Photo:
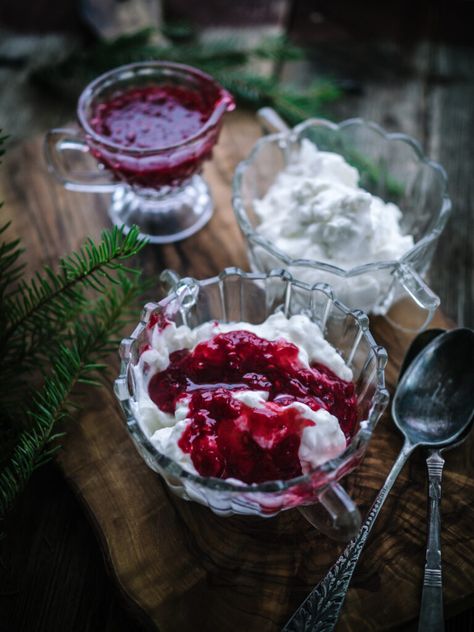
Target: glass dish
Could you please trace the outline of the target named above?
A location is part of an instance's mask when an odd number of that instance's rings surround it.
[[[309,283],[326,282],[332,286],[338,298],[351,308],[358,308],[374,314],[385,314],[397,324],[397,312],[396,303],[404,298],[410,299],[410,323],[404,314],[404,329],[418,330],[427,325],[439,304],[439,299],[428,287],[422,279],[429,267],[437,241],[447,221],[451,208],[450,200],[447,194],[447,178],[441,166],[427,159],[416,141],[403,134],[389,134],[376,124],[357,119],[346,120],[339,124],[320,119],[307,120],[290,131],[272,109],[264,108],[263,117],[267,128],[285,130],[265,136],[256,143],[248,158],[238,165],[233,182],[233,204],[238,223],[246,240],[252,269],[267,272],[274,268],[286,268],[296,277]],[[351,269],[344,269],[325,262],[308,259],[292,259],[257,232],[259,221],[254,209],[254,200],[263,198],[277,176],[294,159],[303,139],[309,139],[321,150],[339,153],[360,172],[360,186],[387,202],[395,202],[403,213],[401,224],[403,234],[413,234],[415,245],[399,259],[390,261],[371,261]]]
[[[388,396],[385,386],[384,368],[387,360],[385,349],[376,345],[370,332],[367,316],[359,310],[351,311],[333,297],[331,290],[326,284],[310,285],[294,280],[288,272],[281,270],[269,274],[244,272],[231,267],[218,276],[201,281],[187,278],[181,280],[168,271],[165,276],[172,286],[169,296],[156,304],[151,302],[145,306],[141,320],[129,338],[123,340],[120,347],[121,363],[120,375],[115,382],[115,391],[124,412],[127,428],[138,450],[150,468],[161,474],[173,492],[185,499],[197,501],[220,515],[242,514],[268,517],[288,508],[299,507],[310,522],[326,533],[343,539],[357,531],[360,519],[357,508],[337,481],[356,467],[363,457],[375,425],[387,404]],[[150,330],[147,325],[154,314],[163,314],[178,325],[184,324],[193,327],[210,320],[225,322],[245,321],[255,323],[263,321],[276,310],[282,310],[287,317],[297,313],[304,313],[320,326],[327,340],[337,349],[353,372],[358,402],[358,420],[355,434],[343,453],[306,474],[294,479],[270,481],[259,484],[246,484],[192,474],[156,449],[135,416],[134,382],[131,367],[137,363],[141,350],[149,341]]]
[[[87,192],[113,192],[109,215],[116,225],[128,227],[134,224],[139,226],[142,232],[152,243],[166,243],[186,238],[204,226],[212,215],[213,205],[207,185],[199,174],[203,161],[211,157],[212,149],[217,141],[224,113],[235,106],[232,96],[210,76],[195,68],[175,63],[151,61],[131,64],[117,68],[97,78],[84,89],[78,101],[77,114],[80,130],[54,129],[46,133],[45,152],[49,169],[68,190]],[[185,94],[198,95],[207,108],[208,117],[199,130],[173,145],[142,149],[138,145],[118,144],[95,130],[91,123],[100,105],[110,99],[120,97],[123,91],[133,88],[141,89],[150,87],[171,87]]]

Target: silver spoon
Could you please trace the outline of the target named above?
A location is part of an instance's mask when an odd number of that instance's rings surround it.
[[[342,554],[327,574],[312,591],[283,628],[283,632],[330,632],[336,625],[355,568],[363,548],[383,504],[404,464],[416,447],[440,448],[456,441],[461,437],[473,414],[474,370],[474,332],[468,329],[457,329],[437,337],[414,359],[399,382],[392,404],[392,417],[405,438],[403,446],[384,484],[376,498],[358,534],[351,540]]]
[[[442,475],[444,464],[442,453],[457,446],[465,440],[471,431],[474,420],[474,414],[469,421],[459,439],[443,448],[429,450],[429,455],[426,460],[428,472],[429,516],[429,523],[421,605],[418,629],[419,632],[443,632],[444,628],[441,544],[441,529],[440,506]],[[432,329],[419,334],[412,343],[404,359],[400,372],[399,380],[413,360],[430,341],[443,334],[445,330],[441,329]]]
[[[399,382],[409,366],[413,361],[431,341],[443,334],[446,333],[446,329],[438,328],[434,328],[432,329],[428,329],[418,334],[411,343],[404,357],[398,376],[398,382]]]

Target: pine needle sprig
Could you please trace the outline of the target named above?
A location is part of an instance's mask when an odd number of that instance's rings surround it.
[[[235,96],[245,105],[254,109],[264,106],[270,106],[277,110],[288,123],[292,125],[323,111],[326,105],[341,96],[341,91],[336,85],[329,82],[319,81],[313,83],[303,92],[290,87],[284,87],[273,77],[255,75],[237,71],[235,72],[227,72],[222,75],[218,72],[215,73],[216,78]]]
[[[147,287],[139,278],[139,271],[124,264],[125,260],[139,252],[146,245],[135,226],[127,233],[116,228],[104,232],[98,244],[88,238],[80,250],[61,259],[57,270],[47,266],[28,280],[23,280],[22,249],[19,239],[7,239],[10,223],[0,224],[0,351],[2,355],[0,366],[0,517],[4,516],[26,484],[33,471],[52,457],[60,445],[64,429],[61,423],[71,412],[81,406],[82,401],[77,393],[77,386],[85,387],[96,386],[108,365],[105,358],[115,348],[130,307]],[[4,136],[0,135],[0,156],[3,152]]]
[[[14,425],[19,426],[21,421],[17,413],[19,396],[37,387],[38,366],[51,363],[51,356],[60,343],[67,344],[78,335],[71,325],[79,319],[82,312],[90,309],[88,293],[104,291],[109,285],[117,282],[116,277],[124,268],[123,260],[139,252],[146,243],[139,238],[139,230],[135,227],[127,234],[117,228],[104,232],[100,243],[96,244],[89,238],[80,251],[61,259],[58,273],[46,266],[42,274],[36,274],[30,281],[22,281],[0,305],[2,313],[2,330],[0,334],[0,348],[3,360],[0,366],[0,374],[3,414],[19,421]],[[136,275],[137,271],[127,267],[127,272]]]
[[[32,404],[26,413],[29,421],[28,427],[20,432],[6,463],[0,473],[0,518],[4,516],[11,507],[16,497],[22,490],[35,469],[53,457],[60,446],[60,441],[65,433],[57,431],[57,425],[70,414],[72,403],[69,398],[77,385],[97,386],[101,383],[96,377],[107,369],[108,365],[101,360],[109,354],[112,348],[116,350],[116,339],[125,321],[123,315],[142,292],[142,287],[122,273],[116,281],[116,285],[109,287],[101,297],[91,306],[88,314],[75,323],[76,341],[69,346],[60,345],[51,363],[54,368],[41,389],[33,398]]]
[[[122,229],[115,227],[110,231],[104,231],[101,242],[96,245],[90,238],[79,251],[60,260],[60,273],[56,274],[47,266],[43,275],[38,274],[28,282],[21,282],[15,295],[6,300],[4,306],[5,312],[8,316],[7,326],[2,336],[2,341],[6,343],[20,327],[34,328],[45,319],[49,321],[56,316],[61,315],[61,310],[67,308],[68,301],[83,302],[84,296],[75,289],[81,284],[101,292],[104,286],[101,276],[114,283],[113,277],[107,271],[124,269],[120,261],[140,252],[146,242],[140,239],[138,227],[134,227],[125,235]]]
[[[20,247],[20,240],[17,239],[12,241],[0,243],[0,305],[1,305],[7,289],[20,279],[25,266],[20,264],[19,265],[18,261],[24,250]],[[6,222],[0,229],[0,239],[10,226],[11,222]],[[4,313],[2,309],[0,316],[0,325],[2,322]],[[0,210],[4,204],[0,203]]]
[[[33,408],[30,412],[32,426],[20,432],[13,449],[4,468],[0,473],[0,517],[4,517],[7,512],[11,507],[16,497],[24,488],[40,459],[41,452],[45,447],[52,433],[52,428],[64,415],[64,403],[80,373],[81,365],[81,360],[76,350],[63,347],[58,352],[55,359],[54,372],[47,380],[42,390],[36,397]]]
[[[342,91],[335,81],[320,80],[307,87],[285,86],[274,76],[252,70],[257,60],[271,60],[275,66],[304,58],[304,50],[290,43],[284,36],[268,37],[255,46],[249,46],[238,37],[230,37],[203,42],[198,40],[195,33],[188,29],[185,38],[179,38],[164,46],[151,43],[152,30],[146,29],[130,35],[124,35],[112,41],[100,42],[88,50],[76,50],[61,62],[36,69],[32,75],[34,80],[63,96],[66,92],[72,98],[76,99],[86,84],[98,75],[115,67],[134,62],[153,60],[167,60],[198,67],[217,78],[222,85],[232,93],[240,105],[253,108],[271,105],[293,125],[302,120],[322,113],[326,104],[338,98]],[[166,25],[163,32],[172,33]]]

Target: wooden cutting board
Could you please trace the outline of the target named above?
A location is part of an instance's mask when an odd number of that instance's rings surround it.
[[[127,434],[111,388],[91,392],[90,403],[69,426],[69,433],[59,461],[65,476],[82,500],[100,538],[107,561],[126,598],[162,632],[277,631],[338,556],[343,545],[332,542],[312,529],[295,509],[268,520],[250,517],[219,518],[202,506],[175,498],[137,454]],[[338,630],[345,631],[403,629],[418,616],[426,533],[426,480],[423,453],[415,455],[403,471],[385,505],[356,570]],[[108,226],[107,197],[67,192],[49,177],[42,158],[42,139],[36,139],[10,150],[1,169],[0,196],[4,198],[6,215],[13,219],[12,231],[21,237],[28,253],[28,272],[33,272],[43,263],[54,264],[58,256],[78,246],[87,234],[97,238],[102,227]],[[210,223],[198,234],[184,242],[160,248],[148,246],[139,261],[147,275],[156,276],[167,266],[181,274],[205,278],[232,264],[247,268],[246,250],[231,209],[230,188],[234,167],[249,151],[261,131],[251,115],[235,113],[228,117],[213,159],[204,170],[216,201],[216,211]],[[442,508],[445,599],[449,615],[474,603],[474,565],[473,556],[474,488],[471,440],[447,457]],[[363,464],[343,482],[365,515],[403,443],[387,413],[377,427]],[[384,319],[373,319],[374,337],[390,352],[386,378],[391,389],[396,382],[399,366],[411,337],[393,329]],[[440,312],[431,326],[451,326]],[[117,363],[114,358],[112,376],[116,375]]]

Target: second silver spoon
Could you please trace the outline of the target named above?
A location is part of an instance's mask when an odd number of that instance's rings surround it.
[[[471,420],[458,440],[442,448],[429,450],[429,455],[426,460],[428,475],[429,517],[428,533],[421,605],[418,628],[418,632],[444,632],[444,624],[442,568],[441,543],[441,528],[440,507],[443,469],[445,462],[442,453],[457,446],[465,440],[472,428],[474,416],[471,416]],[[419,334],[412,343],[404,359],[400,372],[399,379],[403,376],[407,368],[415,358],[432,340],[445,333],[444,329],[431,329]]]
[[[380,510],[406,460],[418,445],[437,449],[458,440],[469,423],[472,415],[472,393],[474,389],[474,332],[467,329],[458,329],[442,335],[426,347],[407,369],[398,386],[392,405],[392,417],[406,439],[401,451],[358,534],[351,540],[342,554],[327,574],[308,596],[284,627],[284,632],[331,632],[337,623],[355,567]]]

